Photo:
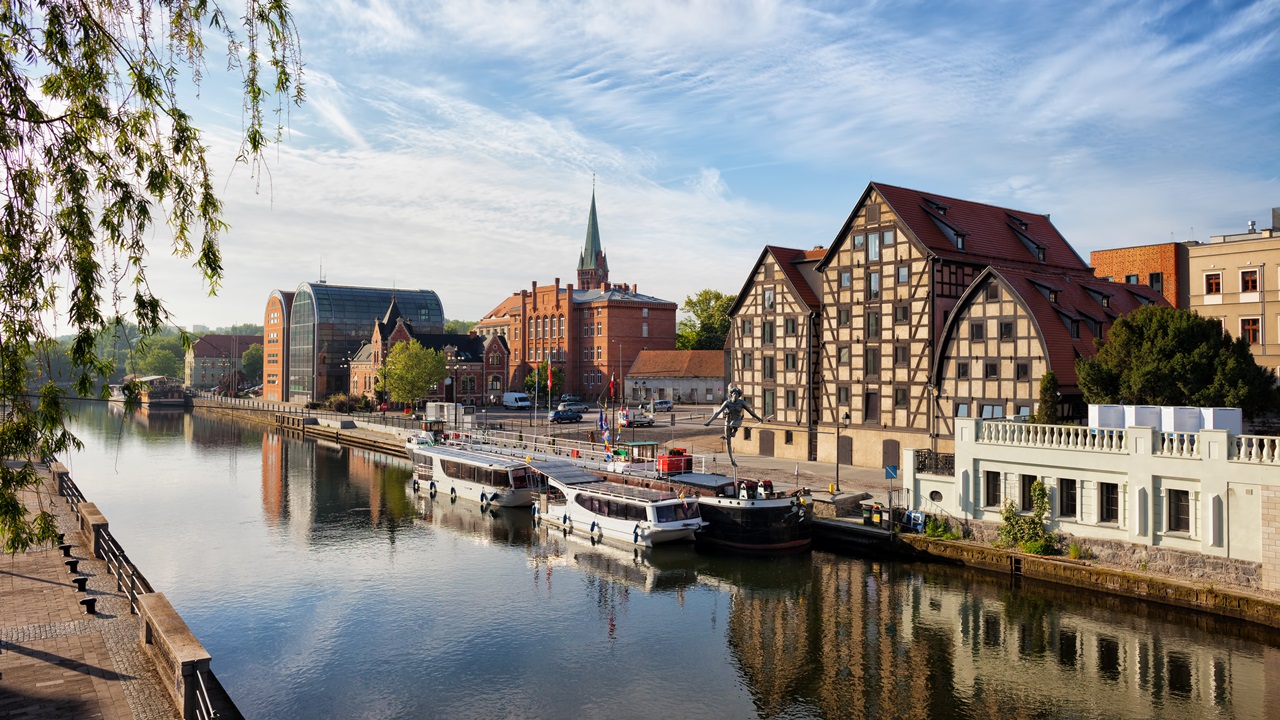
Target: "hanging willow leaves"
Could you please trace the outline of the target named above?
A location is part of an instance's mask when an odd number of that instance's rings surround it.
[[[37,479],[31,462],[78,445],[65,426],[70,394],[95,395],[114,365],[97,341],[112,330],[135,322],[144,342],[169,319],[147,281],[146,258],[157,238],[171,238],[171,253],[190,260],[212,294],[223,276],[218,237],[226,228],[201,136],[178,97],[199,82],[204,71],[205,37],[222,37],[227,43],[229,66],[243,79],[242,136],[238,157],[256,181],[265,149],[280,138],[287,106],[303,101],[298,37],[286,2],[246,0],[237,24],[209,0],[0,0],[0,152],[4,198],[0,229],[0,455],[10,460],[0,468],[0,541],[10,554],[54,538],[52,516],[24,508],[18,493]],[[74,334],[67,357],[58,358],[71,377],[55,384],[51,369],[55,331]]]

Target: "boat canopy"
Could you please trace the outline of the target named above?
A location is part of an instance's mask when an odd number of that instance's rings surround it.
[[[664,481],[675,484],[681,484],[699,488],[714,489],[733,484],[733,479],[724,475],[704,473],[684,473],[664,478]],[[743,482],[754,482],[756,481],[739,480]]]
[[[678,495],[674,493],[604,481],[599,477],[567,461],[535,461],[531,467],[547,476],[550,481],[579,490],[621,498],[649,502],[677,499]]]
[[[518,468],[525,467],[526,463],[520,460],[498,455],[476,452],[438,445],[436,446],[413,446],[412,451],[418,454],[433,456],[465,463],[470,465],[511,470]]]

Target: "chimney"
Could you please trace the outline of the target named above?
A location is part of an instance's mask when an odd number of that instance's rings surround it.
[[[531,296],[532,310],[535,311],[537,310],[537,296],[536,292],[537,288],[537,284],[536,280],[531,281],[531,289],[530,294]]]
[[[555,286],[555,299],[554,304],[557,309],[561,306],[560,295],[560,287],[561,279],[558,277],[556,277],[554,282]]]
[[[1272,219],[1272,230],[1280,230],[1280,207],[1276,207],[1271,209]]]
[[[1248,233],[1252,234],[1257,232],[1256,227],[1256,221],[1250,220],[1248,223]]]

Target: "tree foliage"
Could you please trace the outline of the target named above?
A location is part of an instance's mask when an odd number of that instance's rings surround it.
[[[534,372],[526,376],[523,384],[524,390],[530,397],[534,397],[535,392],[540,399],[548,398],[547,385],[547,373],[551,371],[552,389],[550,395],[557,396],[562,392],[565,385],[563,369],[548,369],[548,362],[543,362],[534,368]]]
[[[1108,338],[1099,344],[1095,357],[1077,360],[1079,383],[1086,402],[1095,403],[1228,407],[1239,407],[1249,418],[1275,406],[1275,372],[1259,366],[1253,358],[1249,344],[1242,338],[1233,339],[1217,320],[1200,316],[1190,311],[1160,306],[1146,306],[1119,318],[1113,323]]]
[[[1056,374],[1052,370],[1048,370],[1043,375],[1040,383],[1039,406],[1032,420],[1033,422],[1041,424],[1057,424],[1059,420],[1059,404],[1061,400]]]
[[[687,296],[684,304],[681,309],[687,315],[679,321],[677,329],[677,349],[686,350],[718,350],[723,349],[730,325],[729,310],[736,298],[712,289],[705,289],[692,296]]]
[[[262,378],[264,354],[263,345],[256,343],[249,345],[249,348],[242,353],[241,362],[245,374],[250,381],[256,383],[260,383]]]
[[[297,35],[285,0],[247,0],[243,12],[227,16],[216,3],[205,0],[87,0],[71,2],[9,0],[0,6],[0,156],[4,205],[0,217],[0,368],[0,406],[5,410],[0,432],[0,456],[19,459],[48,457],[79,444],[65,427],[67,391],[38,366],[54,345],[51,326],[71,330],[67,366],[73,391],[90,396],[119,368],[100,349],[104,330],[134,322],[143,338],[157,332],[168,317],[161,300],[152,293],[146,273],[148,242],[166,225],[173,254],[191,260],[212,293],[223,277],[218,238],[225,227],[205,144],[179,99],[203,75],[206,39],[220,34],[229,43],[228,62],[242,72],[243,128],[239,157],[257,178],[263,152],[279,135],[280,125],[265,120],[270,107],[302,100]],[[34,464],[0,468],[0,539],[11,553],[54,538],[53,518],[44,511],[30,517],[16,493],[37,480]]]
[[[446,355],[435,350],[423,347],[416,339],[395,344],[387,355],[386,360],[378,375],[377,390],[384,392],[391,401],[401,403],[414,403],[425,396],[447,376]]]
[[[1042,555],[1054,554],[1056,550],[1055,536],[1047,530],[1045,522],[1049,509],[1048,490],[1040,479],[1036,479],[1031,486],[1032,509],[1030,515],[1021,514],[1012,500],[1007,500],[1002,509],[1002,523],[997,530],[997,546],[1016,548],[1028,553]]]
[[[444,333],[449,334],[468,334],[478,321],[470,321],[451,319],[447,319],[444,328]]]

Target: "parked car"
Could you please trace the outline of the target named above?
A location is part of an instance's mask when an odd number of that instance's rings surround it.
[[[584,403],[574,401],[570,402],[561,402],[558,406],[557,410],[565,410],[578,413],[584,413],[588,412],[592,409]]]
[[[674,407],[673,401],[669,400],[655,400],[653,403],[653,408],[654,412],[672,412]]]
[[[654,425],[655,421],[652,415],[637,412],[631,413],[621,419],[619,423],[621,427],[645,427]]]
[[[582,415],[576,412],[565,410],[555,410],[550,413],[547,420],[552,423],[576,423],[582,421]]]
[[[581,400],[578,396],[570,394],[562,394],[560,397],[560,403],[573,402],[578,402]]]

